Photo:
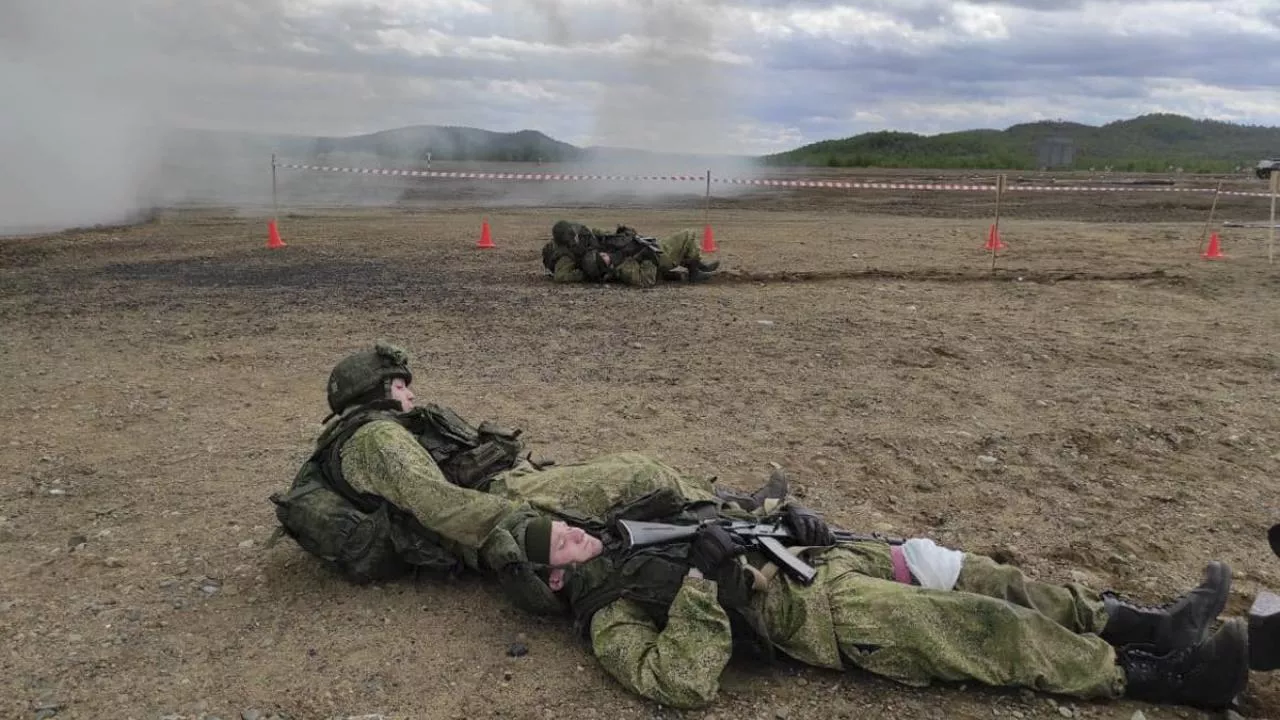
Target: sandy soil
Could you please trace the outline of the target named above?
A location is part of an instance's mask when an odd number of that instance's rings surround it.
[[[710,213],[726,272],[712,283],[639,291],[610,287],[555,287],[543,277],[537,251],[556,219],[628,224],[654,235],[704,223],[699,200],[616,199],[620,207],[468,207],[467,185],[442,200],[440,183],[410,192],[398,207],[293,209],[280,218],[287,249],[265,250],[265,219],[215,209],[168,211],[150,224],[0,240],[0,716],[19,718],[330,718],[371,714],[420,718],[1126,718],[1205,717],[1196,711],[1131,703],[1092,703],[950,686],[911,691],[865,675],[734,663],[718,705],[707,712],[676,713],[632,697],[606,676],[561,622],[527,619],[481,582],[351,587],[328,575],[289,541],[265,548],[275,520],[267,495],[287,485],[324,416],[324,378],[341,354],[382,337],[402,342],[418,355],[417,395],[524,429],[538,452],[564,461],[632,449],[745,488],[764,480],[769,460],[790,467],[806,500],[846,527],[927,535],[956,547],[997,554],[1045,580],[1080,580],[1156,601],[1193,586],[1206,559],[1223,558],[1238,572],[1229,612],[1243,612],[1261,587],[1280,588],[1280,563],[1265,546],[1265,529],[1278,519],[1280,270],[1267,262],[1266,231],[1220,228],[1228,260],[1208,263],[1197,254],[1211,194],[1013,194],[1001,213],[1004,250],[994,264],[983,248],[994,198],[984,194],[766,189],[714,201]],[[1255,674],[1241,714],[1280,717],[1280,682]],[[1222,200],[1219,219],[1264,220],[1265,199]],[[491,222],[496,250],[475,250],[482,218]],[[517,638],[531,649],[525,657],[506,656]]]

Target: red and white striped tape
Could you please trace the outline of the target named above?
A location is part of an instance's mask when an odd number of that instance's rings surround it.
[[[609,175],[587,174],[458,172],[341,167],[292,164],[276,164],[277,168],[328,172],[407,177],[545,181],[659,181],[704,182],[708,179],[705,175]],[[936,191],[995,191],[996,184],[857,182],[814,180],[719,178],[713,176],[710,182],[719,184],[783,187]],[[1137,192],[1214,193],[1216,188],[1169,187],[1159,186],[1098,186],[1006,185],[1006,192],[1030,191],[1041,192]],[[1271,197],[1267,192],[1238,191],[1222,190],[1223,195],[1255,197]]]

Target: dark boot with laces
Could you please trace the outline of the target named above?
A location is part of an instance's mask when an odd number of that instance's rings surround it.
[[[1215,561],[1206,566],[1201,585],[1171,603],[1157,607],[1138,605],[1124,600],[1112,593],[1103,593],[1104,608],[1108,616],[1108,622],[1099,635],[1112,646],[1151,645],[1158,652],[1167,652],[1195,645],[1203,639],[1212,622],[1225,608],[1231,583],[1231,569],[1224,563]]]
[[[760,508],[766,500],[771,499],[784,500],[789,492],[789,480],[784,470],[775,464],[768,481],[760,488],[753,493],[749,495],[730,488],[716,486],[714,490],[717,497],[726,502],[735,503],[744,511],[752,512]]]
[[[1231,618],[1214,635],[1195,645],[1167,653],[1157,652],[1152,646],[1132,645],[1116,649],[1117,662],[1126,675],[1125,695],[1130,698],[1159,703],[1186,705],[1208,710],[1218,710],[1228,707],[1247,685],[1249,669],[1249,655],[1247,625],[1243,618]]]
[[[697,261],[690,261],[684,264],[688,274],[688,281],[693,282],[709,279],[711,273],[715,272],[719,267],[719,261],[709,262]]]

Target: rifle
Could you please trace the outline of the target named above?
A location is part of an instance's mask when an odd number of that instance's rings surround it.
[[[717,524],[749,545],[758,549],[795,579],[805,585],[811,584],[816,574],[816,569],[788,551],[782,541],[787,540],[795,541],[791,531],[781,522],[758,522],[722,519],[709,520],[693,525],[675,524],[619,519],[617,523],[625,549],[691,540],[704,525]],[[872,541],[900,545],[905,541],[899,538],[893,538],[877,534],[860,534],[842,530],[832,529],[832,533],[837,543]]]
[[[620,228],[620,232],[601,238],[601,245],[608,252],[620,252],[624,257],[629,257],[643,254],[647,251],[656,256],[664,253],[656,237],[637,235],[634,231],[624,232]]]

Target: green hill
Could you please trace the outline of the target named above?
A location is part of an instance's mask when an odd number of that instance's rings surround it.
[[[1005,130],[973,130],[929,136],[891,131],[868,133],[843,139],[823,141],[761,158],[764,165],[789,166],[1033,169],[1047,165],[1046,145],[1065,141],[1075,156],[1061,166],[1079,169],[1110,167],[1123,171],[1162,171],[1173,165],[1192,172],[1226,172],[1242,166],[1251,166],[1264,157],[1280,156],[1280,128],[1243,125],[1164,114],[1150,114],[1097,127],[1071,122],[1040,122],[1015,125]]]
[[[1280,157],[1280,128],[1244,125],[1165,114],[1152,114],[1099,126],[1059,121],[1018,124],[1003,130],[979,129],[933,135],[885,131],[813,143],[790,151],[751,159],[764,166],[892,167],[1030,170],[1046,166],[1082,169],[1110,167],[1119,171],[1164,171],[1177,166],[1191,172],[1226,172],[1255,165],[1263,157]],[[370,162],[369,156],[386,166],[418,166],[429,156],[436,161],[578,163],[620,167],[642,163],[700,168],[736,158],[688,155],[604,147],[580,148],[532,130],[505,133],[466,127],[419,125],[348,137],[314,137],[190,130],[177,132],[167,148],[173,157],[197,155],[212,148],[256,154],[280,153],[283,159],[317,163]],[[1045,148],[1055,143],[1066,143],[1074,154],[1066,164],[1046,162]]]

